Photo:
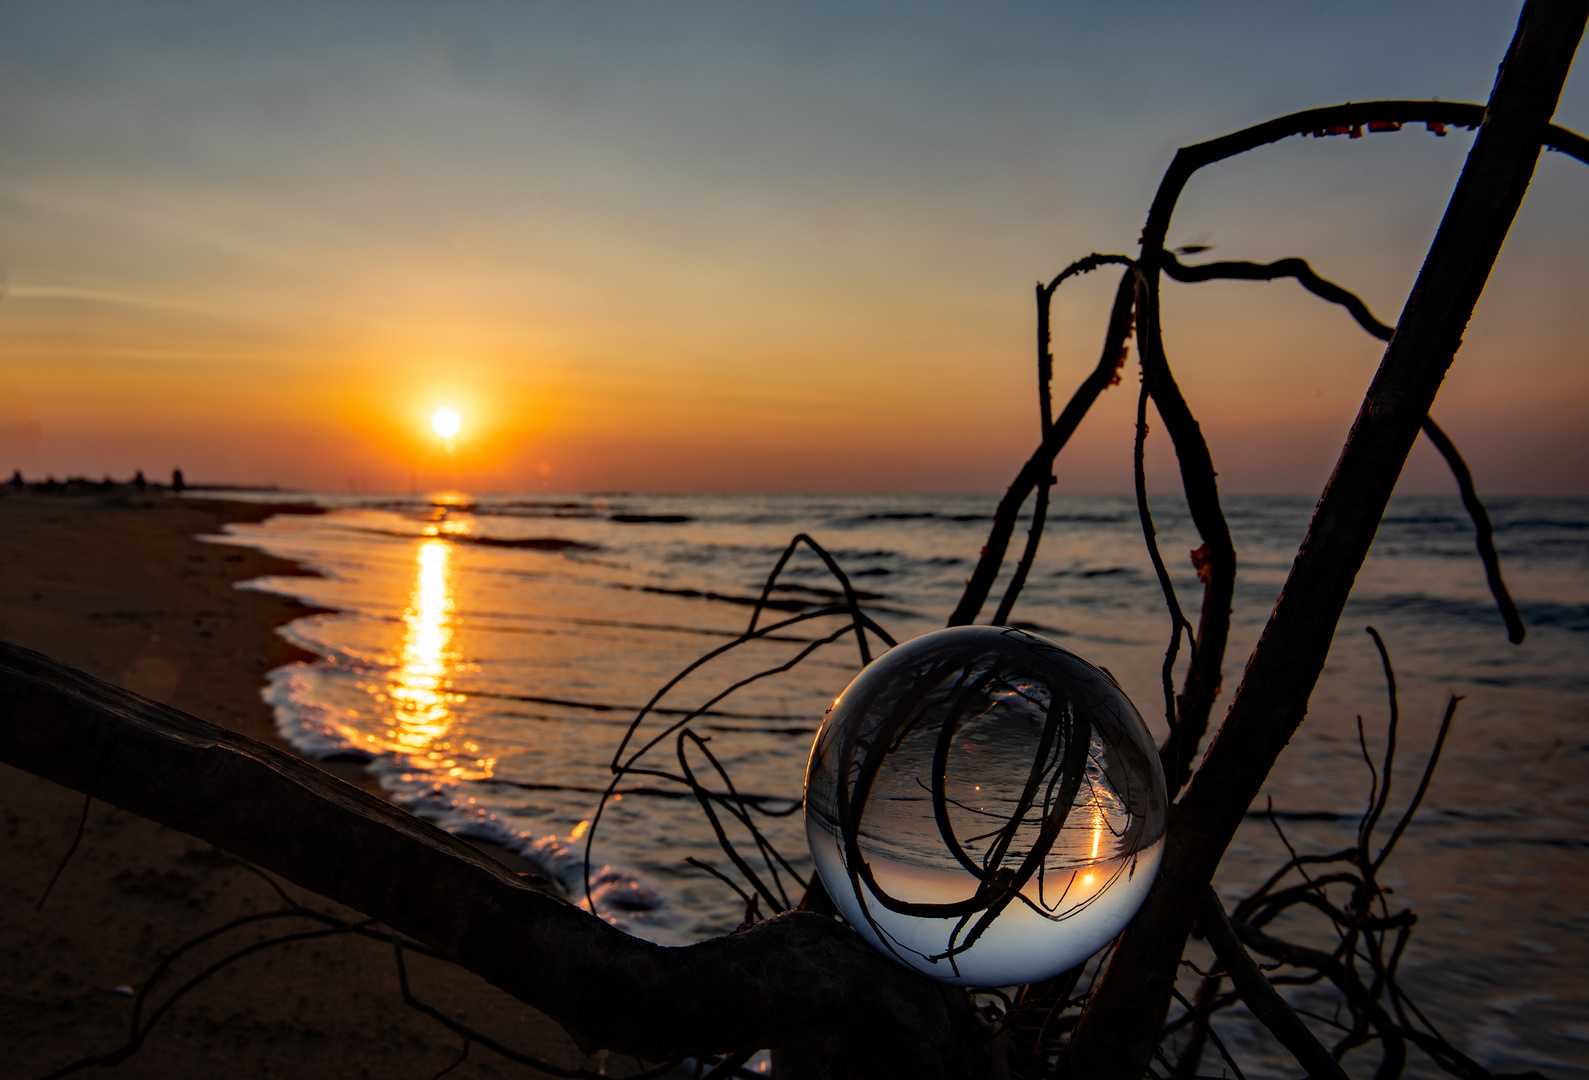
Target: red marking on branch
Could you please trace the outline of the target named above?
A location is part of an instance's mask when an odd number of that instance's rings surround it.
[[[1121,345],[1112,376],[1106,386],[1111,387],[1121,384],[1122,373],[1129,356],[1129,340],[1135,328],[1135,318],[1134,312],[1126,329],[1125,339]]]
[[[1121,352],[1111,377],[1107,384],[1108,387],[1113,387],[1121,384],[1123,370],[1128,354],[1127,350],[1123,348]]]

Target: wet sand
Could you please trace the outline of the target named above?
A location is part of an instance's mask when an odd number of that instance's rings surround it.
[[[234,588],[236,582],[261,575],[303,573],[299,567],[257,552],[194,540],[230,521],[259,520],[282,508],[151,493],[21,494],[0,493],[0,637],[259,740],[283,747],[259,691],[266,670],[306,656],[274,634],[274,628],[311,610],[289,600]],[[41,911],[33,910],[71,844],[84,803],[84,796],[0,764],[0,1074],[40,1077],[87,1055],[111,1052],[126,1040],[132,997],[165,955],[189,939],[241,916],[282,907],[268,883],[209,845],[96,801],[89,808],[83,838]],[[178,1002],[114,1075],[175,1080],[191,1077],[431,1077],[459,1056],[461,1038],[402,1003],[389,946],[343,935],[279,946],[252,955],[207,980]],[[453,965],[408,957],[414,995],[505,1043],[561,1065],[596,1068],[552,1021]],[[161,985],[172,989],[222,956],[270,934],[313,928],[300,920],[281,920],[240,930],[184,958]],[[544,1076],[477,1047],[448,1077]],[[289,885],[286,892],[301,903],[346,917],[346,910]],[[326,768],[353,783],[368,783],[358,765],[327,763]]]

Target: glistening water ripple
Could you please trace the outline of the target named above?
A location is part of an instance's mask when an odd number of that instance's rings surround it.
[[[994,496],[502,496],[435,498],[315,496],[333,512],[231,527],[226,539],[306,562],[327,576],[270,578],[253,584],[337,612],[296,621],[285,633],[323,659],[273,671],[268,692],[285,735],[310,753],[363,753],[390,798],[449,829],[492,839],[525,855],[572,889],[596,795],[611,779],[606,764],[631,712],[686,663],[744,629],[751,599],[791,535],[804,530],[828,547],[871,597],[864,605],[902,641],[942,625],[985,538]],[[1471,1051],[1504,1072],[1524,1068],[1530,1054],[1589,1068],[1589,1046],[1560,1033],[1589,1011],[1589,851],[1589,499],[1501,498],[1490,503],[1505,572],[1530,635],[1511,647],[1489,597],[1466,517],[1455,497],[1395,499],[1348,607],[1309,715],[1266,785],[1294,844],[1331,851],[1350,839],[1368,787],[1354,719],[1362,714],[1376,758],[1384,741],[1385,693],[1376,653],[1361,627],[1376,625],[1396,660],[1403,709],[1402,756],[1389,816],[1412,790],[1448,695],[1465,695],[1439,774],[1390,867],[1394,900],[1421,913],[1404,980],[1437,1023],[1474,1025]],[[1109,668],[1162,738],[1161,661],[1168,623],[1129,497],[1057,497],[1041,555],[1013,617]],[[603,914],[633,933],[677,943],[734,929],[744,906],[721,884],[683,859],[721,860],[694,802],[637,779],[609,809],[595,841]],[[753,688],[696,725],[746,793],[797,798],[812,731],[858,664],[848,640],[826,647],[788,676]],[[1225,690],[1233,689],[1306,528],[1312,499],[1233,496],[1226,503],[1241,559]],[[779,663],[823,631],[805,623],[691,680],[665,706],[688,708],[759,663]],[[1232,899],[1280,862],[1284,851],[1267,820],[1250,817],[1222,865],[1220,887]],[[1200,592],[1187,552],[1198,543],[1177,498],[1154,500],[1162,549],[1184,606],[1195,611]],[[834,583],[816,559],[799,555],[776,598],[788,609],[829,599]],[[1247,1049],[1255,1075],[1287,1075],[1283,1060],[1234,1013],[1221,1030]],[[804,873],[810,865],[797,816],[769,822],[770,833]]]

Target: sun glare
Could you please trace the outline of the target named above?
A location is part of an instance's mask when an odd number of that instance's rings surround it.
[[[450,439],[456,436],[461,429],[461,418],[458,412],[451,408],[442,407],[436,410],[431,419],[431,425],[434,432],[439,436],[446,439]]]

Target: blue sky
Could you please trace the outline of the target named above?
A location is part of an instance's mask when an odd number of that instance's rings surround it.
[[[70,3],[0,5],[0,394],[0,451],[29,472],[122,472],[185,462],[190,475],[324,487],[397,487],[429,452],[417,430],[436,403],[458,404],[476,436],[458,466],[465,486],[749,490],[998,489],[1033,444],[1031,283],[1092,250],[1131,252],[1153,191],[1175,148],[1299,108],[1379,97],[1483,101],[1518,15],[1516,3],[1244,4]],[[1548,154],[1437,410],[1491,489],[1589,492],[1580,293],[1589,254],[1589,172]],[[1188,190],[1170,240],[1213,244],[1212,258],[1306,257],[1394,320],[1472,138],[1410,132],[1361,139],[1293,140],[1207,172]],[[1173,287],[1165,308],[1171,353],[1231,490],[1316,491],[1381,350],[1346,320],[1287,284]],[[1111,394],[1060,466],[1075,490],[1120,490],[1129,480],[1129,392]],[[1068,288],[1056,309],[1057,385],[1066,390],[1094,360],[1110,281]],[[1570,78],[1557,122],[1589,131],[1589,86]],[[1444,490],[1448,482],[1422,453],[1407,474],[1409,490]],[[1172,453],[1154,445],[1155,484],[1173,483]]]

